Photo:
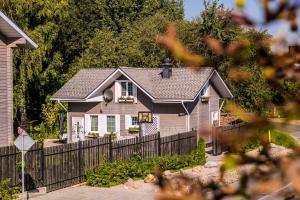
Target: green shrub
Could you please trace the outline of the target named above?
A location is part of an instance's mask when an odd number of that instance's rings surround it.
[[[192,154],[186,155],[162,156],[148,159],[148,161],[144,161],[139,154],[134,154],[131,159],[127,160],[120,160],[110,163],[103,164],[99,166],[95,169],[86,171],[87,183],[88,185],[102,187],[109,187],[127,182],[129,178],[136,179],[141,179],[158,169],[162,171],[169,170],[178,170],[183,168],[196,166],[205,164],[206,160],[205,153],[205,143],[203,139],[200,139],[196,149]]]
[[[15,195],[19,192],[20,192],[19,188],[17,187],[10,187],[10,179],[6,179],[0,182],[0,199],[3,200],[9,200],[13,199]]]

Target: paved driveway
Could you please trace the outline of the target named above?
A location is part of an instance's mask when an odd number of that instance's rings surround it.
[[[109,188],[101,188],[85,186],[80,186],[67,188],[48,193],[44,195],[39,196],[30,198],[30,200],[56,200],[60,199],[65,200],[141,200],[139,199],[147,200],[151,200],[155,199],[155,194],[158,190],[157,187],[151,184],[146,184],[141,181],[134,182],[138,188],[134,189],[132,188],[126,189],[124,185],[121,185]]]

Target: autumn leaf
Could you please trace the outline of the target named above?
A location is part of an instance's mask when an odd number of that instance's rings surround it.
[[[236,0],[235,2],[236,6],[240,9],[244,8],[246,4],[246,0]]]
[[[205,61],[204,57],[196,54],[193,54],[187,50],[177,37],[175,25],[172,23],[170,23],[167,29],[167,34],[163,36],[159,35],[158,35],[156,39],[157,43],[158,43],[166,47],[172,54],[175,58],[187,64],[187,66],[193,67],[198,66],[199,66],[205,62]]]

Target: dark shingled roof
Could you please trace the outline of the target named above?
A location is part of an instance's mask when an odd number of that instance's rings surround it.
[[[187,68],[172,68],[172,76],[169,78],[162,78],[161,76],[162,68],[138,68],[120,67],[121,71],[123,72],[137,83],[141,87],[149,93],[153,97],[158,100],[161,99],[172,99],[177,100],[181,99],[190,100],[194,99],[213,71],[213,68],[205,67],[195,70]],[[51,97],[54,99],[84,99],[93,91],[111,74],[118,69],[84,69],[79,72],[56,93]]]

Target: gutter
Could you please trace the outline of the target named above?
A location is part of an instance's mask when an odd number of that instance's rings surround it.
[[[184,101],[181,101],[181,103],[183,107],[187,114],[187,133],[190,129],[190,115],[185,105],[184,106]]]

